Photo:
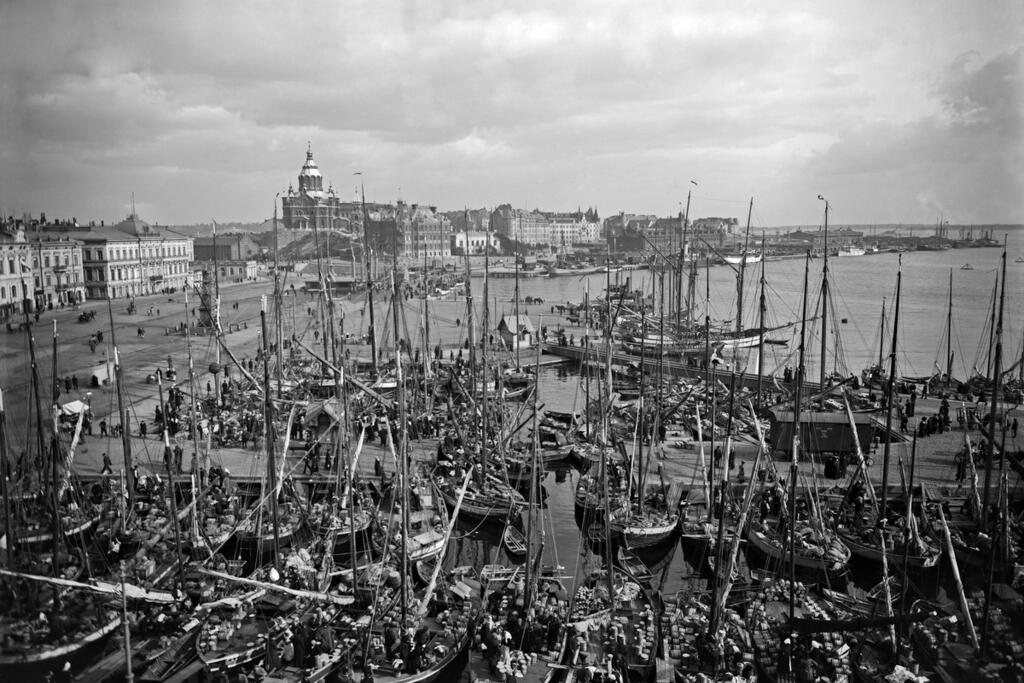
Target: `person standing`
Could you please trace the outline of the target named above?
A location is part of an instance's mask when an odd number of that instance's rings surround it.
[[[1014,417],[1014,418],[1011,424],[1011,429],[1012,437],[1016,440],[1018,429],[1018,418]]]

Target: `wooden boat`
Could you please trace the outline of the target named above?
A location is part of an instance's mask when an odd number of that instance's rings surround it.
[[[26,625],[23,620],[9,619],[7,615],[0,616],[0,632],[5,634],[5,644],[0,653],[0,680],[13,681],[42,681],[59,673],[66,663],[70,663],[73,671],[78,670],[104,647],[105,643],[122,624],[120,612],[115,608],[88,596],[77,596],[74,602],[65,604],[65,609],[70,619],[79,618],[78,624],[71,623],[72,629],[55,641],[52,637],[52,631],[47,627],[26,631],[16,623]],[[88,618],[82,619],[93,611],[97,612]]]
[[[615,557],[616,566],[628,575],[628,576],[641,585],[650,586],[650,582],[654,576],[649,567],[632,551],[625,547],[619,547]]]
[[[195,642],[202,622],[198,620],[192,620],[183,627],[183,631],[164,649],[147,661],[145,669],[134,678],[141,683],[162,683],[196,659],[196,651]]]
[[[620,656],[622,670],[618,672],[624,680],[645,679],[653,677],[660,640],[660,625],[655,613],[653,593],[633,579],[618,572],[612,572],[614,596],[609,594],[608,572],[602,569],[591,573],[578,585],[573,598],[560,654],[560,663],[574,677],[589,666],[605,666],[615,650],[626,653]]]
[[[463,499],[459,515],[481,520],[504,522],[520,513],[525,503],[523,496],[518,492],[492,474],[488,474],[483,483],[472,481]],[[461,485],[461,479],[443,472],[439,468],[435,468],[432,477],[437,490],[440,494],[448,508],[454,509],[458,494],[458,489]]]
[[[195,643],[197,654],[208,674],[226,673],[251,664],[265,656],[269,640],[275,636],[271,631],[271,625],[278,603],[261,604],[262,600],[268,598],[263,590],[238,598],[227,598],[220,601],[200,626]]]
[[[708,636],[711,606],[708,594],[702,592],[678,591],[674,598],[666,601],[662,624],[666,647],[663,655],[673,667],[673,674],[675,683],[696,683],[700,681],[729,680],[754,680],[753,645],[748,631],[742,627],[742,622],[736,612],[728,608],[724,609],[721,619],[720,649],[715,647],[716,639]]]
[[[797,546],[794,563],[798,568],[816,572],[839,572],[844,570],[851,556],[851,550],[837,538],[831,535],[822,536],[811,524],[800,521],[796,530]],[[748,542],[767,557],[770,563],[789,562],[789,551],[777,535],[768,530],[751,525],[747,534]]]
[[[666,540],[678,530],[679,514],[646,509],[643,514],[638,514],[634,511],[627,511],[623,508],[611,513],[610,528],[614,537],[621,538],[624,544],[630,548],[645,547],[658,544]]]
[[[860,533],[847,527],[840,525],[836,530],[841,541],[850,551],[852,556],[859,559],[881,564],[882,560],[882,552],[877,540],[877,535],[871,531]],[[934,567],[938,562],[942,554],[939,548],[921,539],[920,543],[916,544],[912,543],[907,556],[907,569],[911,571]],[[895,540],[886,551],[886,559],[890,567],[903,567],[904,545],[901,538]],[[869,538],[868,534],[876,538]]]
[[[521,528],[512,522],[506,525],[502,535],[502,546],[506,552],[513,561],[521,561],[526,558],[527,550],[527,545],[525,536]]]

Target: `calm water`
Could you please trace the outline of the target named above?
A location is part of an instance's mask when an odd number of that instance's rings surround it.
[[[944,366],[949,277],[952,269],[953,283],[952,345],[955,377],[966,377],[975,363],[984,370],[988,352],[988,328],[1001,252],[999,248],[903,253],[903,275],[897,360],[900,374],[921,375],[933,373],[936,362]],[[829,332],[828,368],[857,373],[878,358],[882,299],[887,299],[886,354],[890,345],[892,311],[899,257],[894,254],[829,259],[832,302],[828,317],[838,320],[838,347],[834,330]],[[569,470],[559,484],[553,472],[545,480],[548,518],[545,562],[566,566],[566,574],[572,576],[581,562],[590,567],[601,561],[582,543],[573,513],[573,493],[578,474]],[[1013,260],[1024,253],[1024,231],[1016,229],[1007,233],[1008,250],[1004,350],[1004,368],[1020,358],[1024,312],[1024,265]],[[581,302],[588,285],[592,298],[603,294],[605,275],[578,277],[520,279],[520,296],[543,297],[544,304],[519,308],[539,327],[555,302]],[[803,258],[765,263],[770,325],[799,321],[804,273]],[[542,370],[542,401],[561,410],[579,409],[583,402],[578,375],[559,367]],[[493,547],[498,531],[464,527],[456,544],[457,562],[504,561],[501,551]],[[734,319],[736,289],[734,272],[726,266],[710,269],[712,319]],[[677,590],[700,558],[688,557],[674,547],[664,574],[664,590],[670,593]],[[492,321],[503,313],[512,313],[511,299],[516,284],[510,278],[489,281],[489,305]],[[747,275],[744,326],[755,326],[760,265]],[[450,322],[466,316],[464,302],[431,302],[431,317]],[[822,260],[811,261],[808,311],[816,310],[820,301]],[[816,376],[820,351],[820,326],[809,322],[808,373]],[[796,364],[796,338],[765,361],[769,369]],[[631,271],[632,287],[650,290],[651,274],[647,271]],[[475,316],[482,315],[482,280],[474,277],[473,290],[477,305]],[[701,314],[704,306],[705,274],[702,270],[698,283]],[[797,337],[800,326],[793,326],[790,337]],[[960,270],[968,262],[973,270]]]

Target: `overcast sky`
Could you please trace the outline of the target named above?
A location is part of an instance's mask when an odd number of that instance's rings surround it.
[[[746,216],[746,201],[754,197],[754,225],[813,224],[821,221],[820,193],[830,199],[835,223],[934,223],[941,215],[952,223],[1024,223],[1023,81],[1024,5],[1020,0],[792,2],[605,1],[592,3],[466,0],[323,2],[315,0],[156,2],[133,0],[0,0],[0,210],[85,219],[119,220],[127,213],[132,191],[141,217],[162,224],[264,219],[272,214],[275,193],[295,183],[309,141],[325,178],[345,199],[353,197],[361,170],[368,199],[432,204],[444,209],[511,204],[553,210],[596,206],[599,212],[676,213],[693,187],[691,216]]]

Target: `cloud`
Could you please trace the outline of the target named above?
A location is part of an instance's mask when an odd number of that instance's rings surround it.
[[[851,193],[851,220],[870,220],[891,209],[891,220],[932,220],[915,196],[942,198],[951,214],[1001,220],[1021,215],[1009,185],[1020,176],[1012,142],[1019,139],[1019,8],[1013,0],[994,0],[986,12],[950,12],[921,0],[891,6],[878,0],[843,6],[745,0],[725,7],[657,0],[645,4],[619,0],[554,5],[540,0],[419,3],[392,1],[278,3],[269,0],[153,3],[107,0],[79,3],[39,0],[29,3],[0,3],[0,208],[114,219],[131,189],[165,222],[205,221],[209,215],[247,220],[266,217],[268,198],[293,181],[311,140],[322,171],[347,196],[353,171],[363,171],[370,195],[393,200],[400,185],[407,199],[446,207],[510,201],[552,208],[594,204],[637,212],[675,207],[689,177],[701,178],[701,195],[727,197],[765,196],[763,213],[775,222],[798,222],[818,207],[804,198],[822,191]],[[882,192],[894,201],[876,208],[868,198]]]
[[[931,91],[936,105],[932,114],[907,123],[872,122],[842,131],[837,141],[808,162],[805,173],[824,184],[829,192],[842,192],[845,184],[862,191],[875,183],[888,197],[870,210],[870,221],[887,221],[884,211],[894,215],[944,214],[950,221],[963,223],[984,222],[991,216],[1003,216],[1015,222],[1024,212],[1024,201],[1018,188],[1024,186],[1024,159],[1021,148],[1024,107],[1021,61],[1024,49],[1019,47],[983,61],[976,51],[957,56],[934,82]],[[886,179],[886,185],[876,181]]]

